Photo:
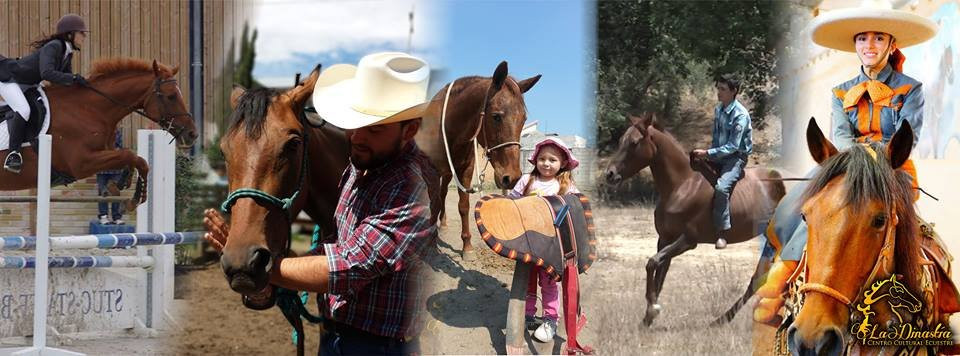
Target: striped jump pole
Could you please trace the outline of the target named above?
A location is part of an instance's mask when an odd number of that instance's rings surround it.
[[[75,285],[84,286],[76,294],[81,298],[93,298],[98,295],[102,304],[104,295],[124,298],[123,314],[109,316],[83,315],[83,321],[94,331],[109,331],[116,328],[158,330],[165,329],[174,322],[169,312],[173,298],[175,244],[193,243],[202,237],[201,232],[169,233],[154,233],[155,231],[175,231],[175,161],[176,149],[169,134],[161,130],[138,130],[138,155],[146,159],[150,167],[147,189],[147,201],[137,207],[137,232],[133,234],[109,234],[55,237],[49,237],[50,207],[51,136],[43,134],[39,139],[36,227],[36,236],[18,236],[0,237],[0,250],[34,250],[34,256],[0,256],[0,273],[14,273],[0,276],[13,286],[29,283],[23,280],[23,272],[34,271],[32,347],[13,349],[0,349],[0,354],[25,355],[83,355],[79,353],[46,346],[48,312],[61,311],[53,316],[57,320],[63,316],[63,296],[74,293]],[[136,248],[136,256],[49,256],[50,250],[95,249]],[[66,285],[55,285],[51,292],[49,268],[61,269],[55,279],[64,281]],[[113,273],[96,267],[129,267]],[[0,330],[22,330],[17,326],[0,324]],[[81,275],[76,274],[74,268],[95,268]],[[60,296],[59,306],[53,297]],[[97,288],[109,288],[101,291],[89,290]],[[118,307],[107,311],[121,312]]]
[[[202,238],[203,232],[186,232],[152,233],[141,233],[96,234],[86,235],[49,237],[50,248],[55,250],[68,249],[90,249],[94,248],[105,249],[124,248],[141,246],[174,245],[195,243]],[[37,236],[7,236],[0,238],[0,251],[7,250],[33,250],[36,246]]]

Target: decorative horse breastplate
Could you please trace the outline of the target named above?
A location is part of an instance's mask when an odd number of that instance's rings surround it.
[[[563,280],[562,272],[567,261],[574,258],[579,273],[585,272],[596,258],[594,229],[591,210],[587,198],[581,194],[568,194],[561,196],[533,196],[514,199],[499,195],[489,195],[482,198],[476,203],[475,214],[476,222],[483,241],[495,252],[505,257],[541,267],[557,281]]]

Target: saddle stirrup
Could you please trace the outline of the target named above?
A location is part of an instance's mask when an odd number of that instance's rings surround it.
[[[19,174],[23,163],[23,158],[20,151],[23,141],[27,122],[17,111],[11,111],[8,115],[7,120],[7,124],[9,136],[9,147],[10,151],[7,155],[4,161],[4,169],[13,173]]]

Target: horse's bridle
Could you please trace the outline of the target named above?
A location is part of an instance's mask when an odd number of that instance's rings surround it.
[[[515,145],[517,146],[521,146],[520,141],[506,141],[491,147],[488,146],[489,142],[486,142],[485,135],[483,135],[484,122],[486,115],[486,107],[490,100],[489,93],[487,93],[484,98],[483,105],[480,112],[480,116],[479,125],[474,136],[476,138],[484,138],[480,145],[485,148],[485,156],[488,161],[490,160],[490,154],[495,150]],[[512,81],[516,84],[515,80],[507,76],[508,80]]]
[[[175,126],[176,118],[183,116],[192,118],[191,114],[186,112],[178,113],[168,113],[169,109],[163,100],[163,95],[160,89],[163,84],[170,83],[178,83],[175,78],[164,79],[158,77],[154,79],[153,92],[154,96],[159,102],[158,106],[160,113],[160,117],[156,118],[146,113],[143,109],[125,104],[96,88],[91,85],[84,86],[116,105],[125,108],[130,111],[157,123],[163,129],[173,135],[173,141],[178,139],[186,128],[182,126]],[[141,103],[140,107],[146,107],[146,96],[138,102]]]
[[[799,288],[798,292],[802,294],[809,292],[815,292],[825,295],[846,306],[849,308],[862,292],[866,288],[871,285],[879,273],[887,274],[892,273],[893,256],[895,245],[895,236],[897,224],[899,223],[899,218],[896,213],[896,204],[892,204],[890,211],[891,220],[887,225],[883,244],[881,248],[876,261],[864,285],[859,288],[856,295],[852,298],[846,296],[842,293],[824,283],[811,282],[806,278],[804,284]],[[801,273],[807,274],[808,264],[804,262],[804,269]]]

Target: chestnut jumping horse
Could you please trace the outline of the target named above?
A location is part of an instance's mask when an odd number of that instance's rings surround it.
[[[957,311],[956,292],[946,275],[941,279],[933,267],[936,262],[924,256],[925,238],[921,237],[919,220],[914,207],[914,193],[910,176],[899,168],[909,159],[913,143],[913,133],[909,123],[904,122],[887,145],[876,143],[855,145],[841,153],[824,137],[815,120],[811,118],[807,131],[808,148],[820,168],[805,190],[801,210],[808,227],[806,250],[797,275],[803,278],[791,290],[794,308],[790,309],[779,332],[786,332],[789,350],[794,354],[842,355],[848,352],[874,354],[881,350],[872,347],[866,348],[854,341],[850,331],[856,320],[851,320],[851,312],[856,313],[854,307],[862,308],[861,297],[874,292],[866,290],[873,285],[875,289],[896,274],[910,292],[899,289],[901,295],[923,296],[923,311],[919,313],[914,309],[898,313],[893,309],[896,305],[872,311],[870,323],[884,325],[899,324],[905,316],[916,326],[918,319],[931,330],[937,322],[946,324],[949,313]],[[919,348],[903,351],[932,354],[937,350]]]
[[[650,325],[662,309],[658,299],[672,259],[702,243],[715,244],[715,228],[712,221],[712,208],[713,186],[704,175],[692,168],[690,158],[673,136],[655,127],[655,116],[648,111],[639,117],[630,115],[631,124],[621,138],[618,149],[612,157],[605,175],[606,181],[611,184],[618,184],[646,167],[650,167],[659,197],[655,210],[655,227],[658,234],[658,252],[648,260],[646,267],[647,274],[646,293],[647,305],[644,323]],[[727,237],[729,244],[746,241],[760,234],[778,202],[786,193],[778,171],[762,168],[748,168],[743,179],[738,182],[731,196],[731,219],[732,227]],[[766,273],[761,262],[746,294],[748,299],[759,286],[756,277]]]
[[[193,119],[186,107],[175,77],[178,67],[170,68],[159,63],[127,58],[100,60],[93,63],[89,80],[89,87],[63,86],[53,86],[46,89],[51,112],[48,132],[52,137],[52,169],[66,178],[66,182],[91,176],[100,171],[131,167],[136,169],[140,180],[137,190],[142,190],[149,168],[146,161],[130,149],[114,149],[115,133],[119,122],[125,117],[136,111],[170,132],[182,146],[191,146],[197,136]],[[22,150],[25,161],[20,175],[0,169],[0,190],[16,190],[36,188],[38,158],[33,149]],[[145,191],[139,197],[133,204],[142,203],[146,198]],[[6,156],[6,150],[0,152],[0,156]]]
[[[508,64],[504,60],[496,68],[492,77],[469,76],[457,79],[438,91],[426,113],[420,130],[415,138],[418,145],[430,159],[441,176],[441,198],[431,204],[435,214],[440,214],[441,224],[445,224],[445,198],[450,181],[456,178],[459,197],[458,210],[461,222],[462,258],[469,260],[475,258],[476,252],[471,242],[471,232],[468,213],[471,209],[469,194],[475,191],[471,188],[475,166],[475,143],[481,146],[488,162],[494,169],[494,182],[499,189],[512,189],[522,174],[520,170],[520,135],[527,117],[527,112],[523,95],[537,83],[541,75],[518,81],[508,74]]]

